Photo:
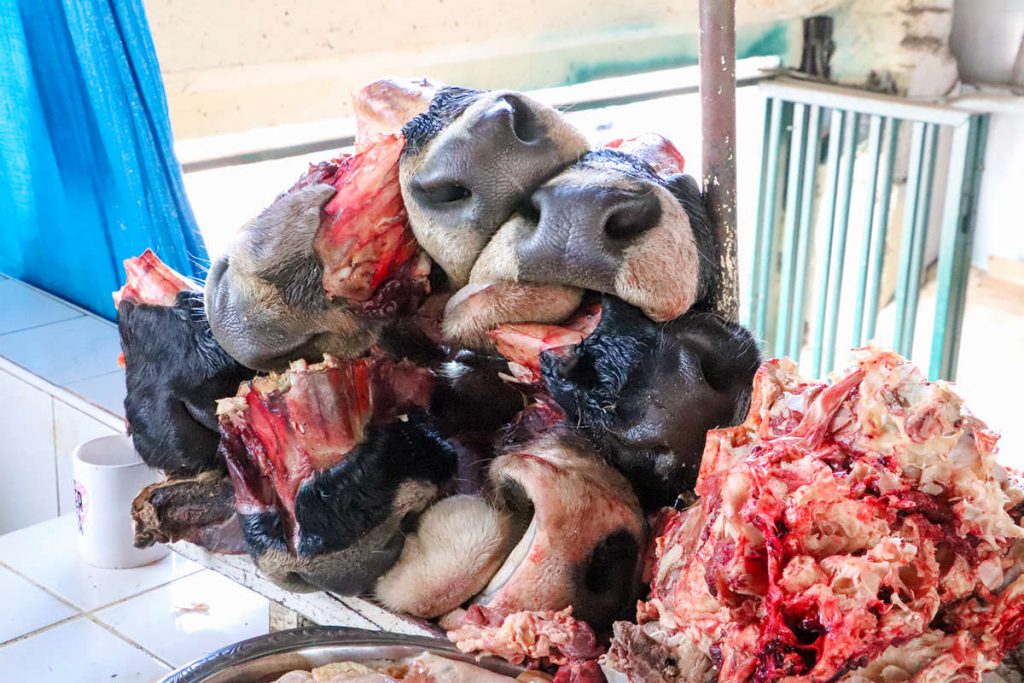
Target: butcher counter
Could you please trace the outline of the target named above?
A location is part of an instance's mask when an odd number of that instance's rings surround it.
[[[193,544],[180,541],[171,546],[176,553],[266,597],[271,601],[270,620],[271,631],[308,624],[343,626],[413,635],[444,635],[436,625],[404,615],[395,614],[371,602],[359,598],[342,596],[323,591],[301,592],[288,591],[278,586],[260,574],[249,557],[245,555],[214,555]]]

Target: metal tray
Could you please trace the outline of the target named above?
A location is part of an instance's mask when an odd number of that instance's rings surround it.
[[[426,651],[452,659],[472,663],[490,671],[514,678],[525,670],[493,657],[478,658],[459,652],[450,642],[440,639],[341,627],[319,626],[282,631],[250,639],[225,647],[166,676],[160,683],[268,683],[287,672],[298,669],[308,670],[329,663],[341,661],[362,661],[414,657]]]

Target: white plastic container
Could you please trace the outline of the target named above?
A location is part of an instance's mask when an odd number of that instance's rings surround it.
[[[160,479],[159,471],[149,468],[138,456],[129,437],[122,435],[113,435],[90,440],[79,445],[73,453],[73,470],[80,553],[84,561],[99,568],[124,569],[149,564],[165,557],[169,552],[168,547],[158,544],[145,549],[138,549],[133,546],[133,528],[131,518],[131,502],[143,487]]]

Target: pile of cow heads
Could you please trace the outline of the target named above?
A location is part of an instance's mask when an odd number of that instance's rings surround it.
[[[211,536],[209,529],[240,529],[245,548],[269,576],[292,589],[325,588],[349,594],[370,593],[394,609],[457,623],[462,609],[473,603],[504,612],[565,609],[601,629],[631,610],[639,593],[648,514],[692,489],[708,429],[735,423],[744,413],[759,358],[749,333],[709,309],[718,283],[717,250],[700,193],[673,145],[659,136],[645,136],[597,149],[556,110],[517,92],[442,87],[426,82],[381,81],[359,93],[360,133],[355,153],[316,166],[239,232],[229,251],[212,265],[205,289],[205,311],[189,292],[169,301],[121,303],[121,328],[127,360],[129,418],[141,456],[175,476],[141,494],[134,507],[142,541],[198,540],[216,548],[227,532]],[[191,342],[154,334],[144,312],[188,329]]]

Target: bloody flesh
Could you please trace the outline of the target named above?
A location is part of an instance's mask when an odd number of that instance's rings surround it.
[[[162,306],[173,306],[180,291],[197,290],[196,285],[189,279],[181,275],[162,262],[151,249],[147,249],[139,256],[125,259],[123,263],[126,273],[126,284],[120,289],[112,293],[115,308],[119,308],[122,301]],[[122,368],[126,366],[124,353],[119,353],[117,361],[118,366]]]
[[[541,381],[540,355],[547,350],[576,345],[592,333],[600,321],[601,309],[599,302],[589,306],[584,306],[567,321],[560,325],[533,323],[508,323],[499,325],[489,333],[497,351],[507,359],[512,377],[518,383],[533,384]]]
[[[504,658],[514,664],[526,664],[532,668],[551,665],[559,666],[583,660],[593,660],[604,651],[598,646],[595,634],[589,625],[574,618],[571,606],[560,611],[546,610],[508,613],[473,604],[467,612],[460,627],[447,635],[462,652],[483,652]]]
[[[658,134],[649,133],[631,138],[614,140],[606,144],[606,147],[639,157],[650,165],[658,175],[669,176],[684,173],[685,160],[682,154],[670,140]]]
[[[197,289],[192,282],[163,263],[152,250],[147,249],[139,256],[126,259],[123,262],[126,273],[126,284],[119,290],[113,293],[115,307],[120,306],[121,301],[167,306],[174,305],[178,292]]]
[[[321,364],[309,365],[303,361],[294,361],[288,371],[243,383],[236,397],[222,400],[218,407],[222,437],[221,446],[235,487],[237,511],[242,515],[273,508],[284,512],[285,524],[291,527],[291,541],[295,542],[300,532],[295,521],[295,502],[299,488],[317,473],[339,464],[354,447],[363,441],[368,425],[393,420],[404,410],[427,407],[431,393],[432,379],[428,371],[404,362],[395,363],[379,354],[351,360],[340,360],[327,356]]]
[[[429,290],[427,279],[430,269],[430,259],[420,249],[409,227],[400,188],[398,162],[404,143],[402,135],[383,135],[367,143],[357,152],[311,166],[306,175],[293,186],[292,190],[316,183],[330,184],[338,191],[322,209],[323,217],[313,245],[323,267],[323,287],[329,299],[342,301],[369,316],[387,317],[399,312],[414,310],[419,301]]]
[[[750,413],[742,426],[709,433],[697,490],[701,500],[693,509],[671,514],[656,544],[651,599],[638,607],[639,628],[658,646],[684,653],[695,647],[717,668],[719,682],[776,681],[977,680],[1020,643],[1024,626],[1024,578],[1020,577],[1023,529],[1017,524],[1022,491],[993,457],[996,436],[966,410],[947,384],[927,382],[913,365],[891,352],[860,350],[855,367],[829,386],[800,379],[791,361],[766,362],[756,376]],[[611,658],[628,668],[613,643]]]

